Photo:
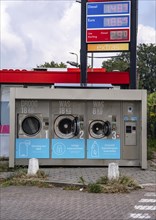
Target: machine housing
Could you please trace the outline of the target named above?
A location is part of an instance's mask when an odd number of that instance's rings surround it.
[[[51,88],[40,89],[34,88],[11,88],[10,115],[10,147],[9,166],[12,167],[16,164],[21,165],[27,165],[29,158],[35,157],[39,159],[40,165],[58,166],[106,166],[111,162],[118,162],[120,166],[139,166],[143,169],[147,169],[147,139],[146,128],[147,122],[146,91],[144,90],[86,89],[62,88],[63,89]]]

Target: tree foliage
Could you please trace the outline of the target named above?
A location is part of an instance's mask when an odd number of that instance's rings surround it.
[[[147,89],[148,93],[151,93],[156,91],[156,45],[154,44],[148,44],[150,45],[144,44],[139,44],[137,48],[137,72],[138,76],[137,77],[139,81],[139,89]],[[130,68],[130,54],[126,52],[121,52],[123,53],[119,53],[117,57],[112,58],[106,61],[103,61],[102,66],[103,67],[107,69],[107,71],[111,71],[115,70],[124,71],[129,68]]]
[[[130,61],[129,53],[123,52],[121,53],[119,53],[117,57],[113,57],[110,59],[106,61],[103,61],[102,66],[102,67],[106,68],[107,71],[110,72],[114,70],[125,71],[128,67],[129,69]]]
[[[148,89],[146,90],[150,93],[152,93],[156,91],[156,45],[152,44],[148,45],[144,44],[140,44],[137,51],[137,62],[139,78],[139,88]]]
[[[65,68],[68,66],[62,62],[61,63],[57,63],[53,61],[49,62],[51,63],[45,62],[44,64],[36,66],[39,68],[39,67],[52,68]]]
[[[147,104],[148,102],[147,108],[148,112],[147,116],[148,122],[148,136],[154,138],[156,138],[156,92],[150,94],[148,95]]]

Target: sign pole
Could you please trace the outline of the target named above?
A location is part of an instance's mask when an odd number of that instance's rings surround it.
[[[85,87],[87,83],[87,52],[86,35],[86,4],[87,0],[81,0],[81,42],[80,59],[81,76],[80,82],[81,80],[81,87]]]
[[[136,51],[137,44],[137,22],[138,6],[138,0],[131,0],[131,35],[130,52],[130,89],[136,89],[136,66],[137,50]]]

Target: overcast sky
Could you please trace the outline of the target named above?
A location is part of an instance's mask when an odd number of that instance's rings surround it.
[[[70,52],[78,53],[79,58],[80,44],[80,9],[81,5],[74,0],[15,0],[0,0],[0,31],[1,29],[0,46],[1,53],[0,62],[0,69],[8,68],[30,69],[46,62],[54,61],[59,63],[69,61],[76,61],[76,56],[69,53]],[[156,43],[156,0],[139,0],[139,9],[138,13],[139,17],[138,36],[138,43]],[[94,67],[101,67],[102,59],[94,58]],[[106,56],[109,55],[105,53],[101,54],[94,53],[95,56]]]

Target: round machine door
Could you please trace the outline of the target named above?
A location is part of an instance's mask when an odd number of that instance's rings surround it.
[[[96,138],[102,138],[106,136],[110,136],[109,135],[111,132],[111,127],[109,122],[108,121],[104,122],[103,120],[95,120],[91,122],[89,126],[89,132],[91,137]]]
[[[27,118],[26,116],[22,122],[21,127],[24,133],[29,136],[33,136],[37,135],[40,131],[42,126],[41,123],[41,121],[35,116],[27,116]]]
[[[71,115],[61,115],[57,117],[54,123],[54,130],[56,135],[61,138],[72,138],[78,134],[78,124],[77,117],[75,117]]]
[[[111,133],[111,125],[109,121],[105,121],[104,124],[104,134],[105,136],[109,136]]]

